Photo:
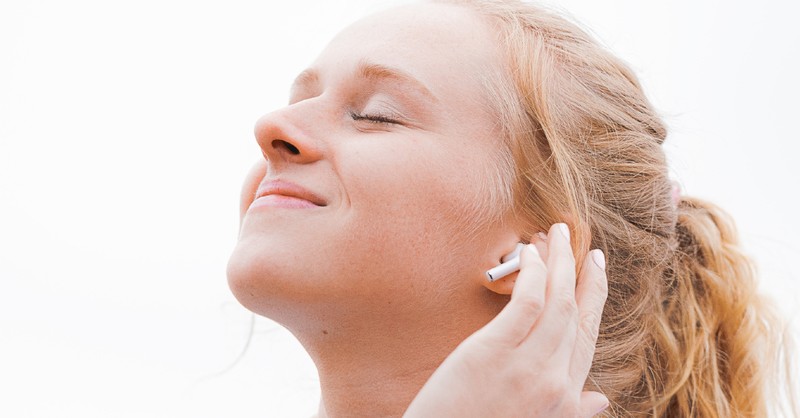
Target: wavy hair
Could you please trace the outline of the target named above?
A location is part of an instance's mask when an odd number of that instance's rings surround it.
[[[590,248],[602,248],[608,259],[609,292],[587,388],[605,393],[612,403],[604,416],[701,417],[764,417],[778,402],[781,359],[789,363],[787,334],[778,316],[758,293],[753,264],[738,246],[733,222],[719,207],[699,199],[683,196],[676,206],[662,144],[668,135],[665,125],[648,101],[632,71],[572,21],[545,8],[513,0],[437,0],[470,8],[489,20],[505,53],[506,65],[498,79],[486,80],[490,103],[503,129],[508,170],[502,199],[519,222],[523,238],[565,219],[573,232],[573,249],[584,256]]]

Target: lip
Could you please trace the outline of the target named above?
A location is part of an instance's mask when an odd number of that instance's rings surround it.
[[[255,199],[250,206],[267,206],[291,208],[306,208],[323,207],[327,205],[326,201],[318,195],[299,185],[282,179],[264,179],[257,189]]]

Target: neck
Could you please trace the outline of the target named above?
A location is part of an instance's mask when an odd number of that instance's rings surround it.
[[[369,350],[362,350],[362,354],[351,353],[347,361],[331,358],[316,358],[320,379],[321,391],[320,418],[352,417],[400,417],[415,396],[433,372],[448,354],[445,348],[454,349],[456,344],[441,345],[442,353],[434,353],[429,348],[424,355],[414,358],[417,347],[409,347],[408,351],[402,353],[395,350],[372,351],[372,356],[365,355]]]
[[[360,417],[400,417],[432,373],[459,343],[494,317],[508,299],[481,289],[470,300],[448,301],[437,306],[437,313],[427,312],[373,312],[330,321],[330,315],[326,323],[300,329],[289,327],[309,353],[318,369],[322,395],[317,418]]]

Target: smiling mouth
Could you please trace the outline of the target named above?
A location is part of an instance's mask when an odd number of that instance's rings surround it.
[[[325,207],[327,204],[325,200],[312,192],[296,184],[284,180],[274,179],[275,180],[262,181],[258,188],[255,198],[251,206],[265,206],[291,208],[306,208]]]
[[[267,194],[256,199],[251,206],[265,206],[291,208],[313,208],[324,207],[324,205],[318,205],[313,202],[298,197],[279,194]]]

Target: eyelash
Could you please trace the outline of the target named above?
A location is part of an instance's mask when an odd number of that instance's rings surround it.
[[[351,110],[350,115],[353,120],[358,121],[364,120],[371,123],[380,124],[401,124],[398,120],[392,118],[386,115],[380,114],[359,114]]]

